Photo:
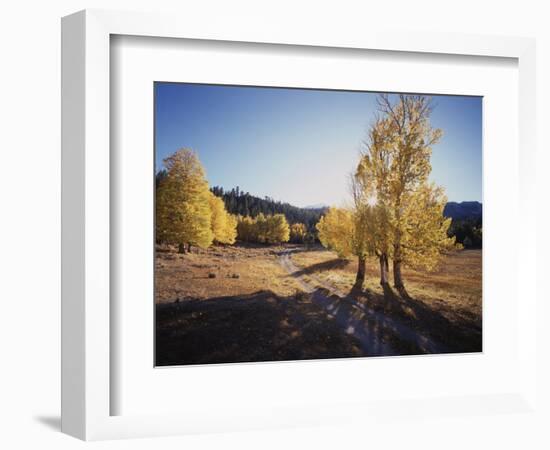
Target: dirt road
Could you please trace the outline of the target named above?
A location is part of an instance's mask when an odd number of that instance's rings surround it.
[[[441,344],[435,342],[427,336],[396,320],[369,308],[362,303],[329,285],[313,275],[308,275],[309,280],[302,275],[300,270],[293,262],[291,258],[293,250],[284,250],[279,256],[279,261],[282,267],[297,280],[303,290],[311,294],[314,303],[323,308],[345,332],[357,338],[361,343],[363,351],[369,356],[387,356],[409,354],[447,352]]]

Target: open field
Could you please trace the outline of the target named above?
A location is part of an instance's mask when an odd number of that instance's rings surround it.
[[[437,269],[430,273],[408,269],[404,269],[404,277],[410,298],[403,298],[390,288],[383,290],[379,283],[379,271],[378,262],[374,259],[367,260],[367,277],[364,292],[350,294],[360,303],[425,333],[441,344],[440,352],[478,352],[482,350],[482,250],[463,250],[453,252],[443,256]],[[307,251],[295,251],[291,259],[300,270],[298,273],[308,282],[335,289],[339,292],[350,293],[355,280],[356,262],[341,259],[334,253],[320,248]]]
[[[180,254],[173,248],[164,248],[157,252],[156,265],[155,295],[156,303],[170,303],[177,300],[196,299],[206,299],[214,297],[249,295],[259,291],[268,290],[277,295],[284,296],[295,294],[299,286],[278,263],[278,254],[283,250],[283,246],[263,246],[248,244],[229,246],[214,246],[205,250],[195,249],[190,253]]]
[[[342,331],[335,322],[329,319],[324,312],[313,303],[310,296],[302,294],[281,297],[270,291],[263,290],[252,294],[219,297],[202,300],[193,300],[172,304],[157,304],[157,348],[156,357],[157,365],[170,365],[313,359],[364,356],[359,343],[352,337]]]
[[[168,365],[329,358],[357,356],[363,355],[358,341],[341,330],[312,300],[311,296],[302,292],[298,282],[280,266],[278,256],[284,247],[244,246],[213,247],[183,255],[174,252],[157,252],[156,271],[156,349],[156,365]]]
[[[430,274],[409,270],[404,273],[410,298],[403,298],[391,290],[383,292],[378,282],[378,269],[375,259],[368,262],[368,276],[364,293],[351,292],[357,263],[337,258],[335,254],[320,247],[235,245],[223,247],[219,246],[180,255],[173,249],[157,249],[156,269],[157,365],[166,365],[328,358],[388,354],[409,354],[481,351],[481,251],[460,251],[445,256],[438,270]]]
[[[404,275],[407,286],[407,290],[411,297],[424,303],[429,307],[442,313],[451,319],[455,316],[465,320],[470,320],[481,327],[482,297],[482,250],[463,250],[444,255],[435,271],[428,273],[405,268]],[[334,253],[321,248],[308,251],[298,251],[293,254],[293,262],[302,269],[305,276],[313,275],[317,278],[329,283],[341,291],[349,292],[354,284],[357,266],[356,260],[341,259]],[[378,261],[370,257],[367,261],[367,277],[364,288],[382,296],[384,294],[379,283],[379,268]]]

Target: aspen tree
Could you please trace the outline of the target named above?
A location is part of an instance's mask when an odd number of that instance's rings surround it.
[[[249,242],[255,241],[254,235],[254,231],[255,221],[252,217],[248,216],[239,216],[237,219],[237,233],[238,239],[242,241]]]
[[[401,254],[402,260],[405,265],[430,271],[435,268],[442,253],[455,247],[455,237],[449,238],[447,233],[452,219],[443,217],[443,212],[447,199],[441,187],[426,183],[420,187],[410,196],[403,211],[404,222],[406,225],[406,229],[402,236],[401,247]]]
[[[388,168],[386,184],[389,202],[389,222],[392,233],[392,251],[394,286],[406,294],[402,274],[402,266],[406,257],[403,244],[408,238],[411,228],[406,211],[410,211],[410,205],[413,201],[415,192],[422,188],[427,182],[431,169],[430,161],[432,148],[440,139],[443,131],[431,127],[430,120],[432,109],[431,97],[416,95],[399,95],[397,102],[392,102],[388,94],[383,94],[378,97],[379,112],[383,115],[384,129],[386,134],[385,141],[391,150],[387,159]]]
[[[368,252],[366,244],[364,223],[360,214],[356,211],[349,209],[331,207],[324,216],[322,216],[316,226],[322,245],[329,249],[334,251],[341,257],[345,257],[356,256],[358,260],[358,267],[356,277],[355,288],[362,288],[366,275],[366,259]]]
[[[226,244],[232,244],[235,242],[236,232],[236,219],[226,211],[223,200],[210,192],[209,199],[209,203],[211,211],[211,228],[213,236],[213,240],[216,242]]]
[[[156,193],[156,225],[157,239],[160,241],[179,245],[180,251],[185,252],[185,248],[190,249],[193,244],[206,249],[212,242],[211,213],[209,202],[209,191],[203,168],[196,154],[188,149],[181,149],[165,159],[164,164],[167,173],[160,181]]]
[[[286,218],[283,214],[265,215],[261,213],[254,218],[247,216],[240,216],[236,218],[237,224],[237,232],[239,240],[244,241],[267,244],[281,243],[289,241],[290,229]]]
[[[431,147],[439,141],[442,135],[441,130],[431,128],[429,119],[432,109],[430,98],[423,96],[400,95],[394,103],[387,94],[378,97],[379,115],[369,130],[365,143],[365,150],[358,165],[355,175],[357,197],[365,218],[366,233],[369,249],[379,257],[382,285],[388,282],[388,258],[393,260],[394,287],[406,294],[402,273],[402,265],[415,266],[430,270],[434,268],[441,253],[454,246],[454,240],[447,237],[450,220],[443,217],[443,210],[446,200],[442,188],[428,183],[428,177],[431,171]]]
[[[357,209],[361,212],[361,216],[365,229],[366,245],[370,253],[378,257],[380,268],[380,283],[383,287],[389,284],[389,260],[391,252],[390,201],[388,185],[392,147],[392,142],[391,130],[387,121],[379,119],[372,124],[364,144],[366,149],[361,158],[352,181],[354,200]]]
[[[304,223],[295,223],[290,226],[290,241],[298,243],[303,243],[305,240],[307,233],[307,229]]]
[[[267,226],[266,239],[265,237],[267,243],[279,243],[288,242],[290,234],[290,228],[285,216],[282,214],[275,214],[267,217]]]

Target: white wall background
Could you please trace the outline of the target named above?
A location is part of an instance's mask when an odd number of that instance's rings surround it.
[[[460,2],[390,0],[373,2],[369,0],[320,2],[276,1],[263,2],[240,0],[226,1],[110,0],[59,0],[55,1],[19,0],[0,5],[0,141],[1,145],[0,182],[1,214],[0,225],[0,447],[10,449],[39,447],[65,449],[80,448],[87,445],[59,433],[60,285],[60,17],[84,8],[178,11],[189,15],[189,20],[202,20],[207,27],[213,14],[223,16],[238,25],[238,21],[266,17],[284,27],[289,23],[306,27],[401,28],[407,30],[448,31],[537,37],[538,45],[539,257],[540,300],[550,297],[542,291],[547,268],[543,266],[549,246],[545,238],[550,190],[545,168],[549,166],[550,87],[550,15],[544,1],[464,0]],[[355,428],[306,429],[143,440],[93,443],[94,448],[149,448],[156,445],[171,448],[336,448],[378,446],[385,448],[549,448],[548,417],[503,415],[495,417],[458,418],[424,422],[412,418],[397,429],[395,425]],[[541,375],[549,379],[549,331],[539,326]],[[542,302],[538,314],[543,326],[549,307]],[[542,385],[541,394],[549,405],[548,388]]]

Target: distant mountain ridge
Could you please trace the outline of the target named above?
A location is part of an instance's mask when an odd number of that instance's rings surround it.
[[[475,201],[464,201],[462,202],[449,202],[445,205],[444,212],[444,216],[457,220],[472,219],[478,219],[482,217],[482,203]],[[329,208],[329,205],[321,203],[303,207],[302,209],[317,210],[325,210]]]
[[[328,209],[329,207],[329,205],[321,203],[316,204],[310,205],[303,207],[303,209],[316,210]]]
[[[311,205],[304,207],[299,207],[267,197],[261,198],[242,190],[238,187],[229,190],[225,190],[217,185],[211,188],[214,194],[220,197],[224,200],[227,210],[233,214],[256,216],[260,213],[267,214],[283,213],[290,223],[304,222],[308,227],[312,231],[320,217],[325,213],[329,206],[322,203]],[[466,221],[480,222],[482,217],[482,203],[475,201],[465,201],[461,202],[448,202],[444,208],[443,216],[452,218],[454,222],[467,220]]]
[[[455,220],[461,220],[470,219],[474,220],[482,218],[482,203],[475,201],[464,201],[462,202],[448,202],[445,206],[443,213],[445,217],[449,217]]]

